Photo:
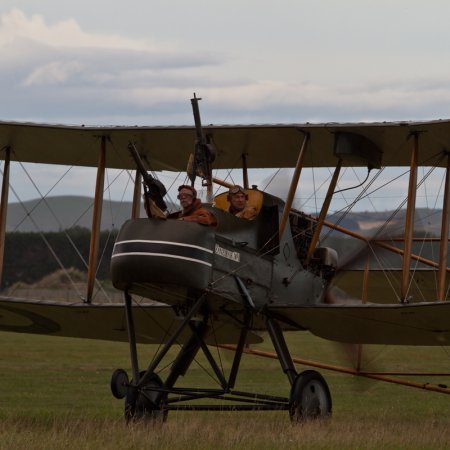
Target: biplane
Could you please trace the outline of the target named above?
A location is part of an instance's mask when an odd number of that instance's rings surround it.
[[[448,301],[448,236],[450,213],[450,121],[380,123],[201,126],[197,109],[196,126],[149,127],[83,127],[0,122],[0,146],[4,162],[0,210],[0,274],[3,263],[10,166],[12,161],[97,167],[97,174],[85,300],[72,303],[0,297],[0,330],[130,342],[131,376],[123,369],[114,370],[110,387],[115,398],[124,399],[126,420],[165,420],[170,410],[285,410],[294,422],[331,416],[332,404],[330,390],[323,376],[316,369],[298,372],[285,338],[285,331],[307,331],[319,337],[343,343],[442,346],[450,346],[450,305]],[[401,240],[391,242],[382,236],[368,237],[326,220],[341,170],[347,167],[367,167],[369,172],[384,167],[406,167],[409,173],[404,229]],[[98,241],[106,168],[119,168],[136,171],[132,213],[119,232],[111,259],[111,275],[114,286],[123,293],[123,304],[95,303],[93,297],[99,245]],[[163,189],[147,171],[183,171],[194,147],[190,176],[192,183],[199,179],[208,194],[204,205],[217,217],[217,228],[155,216],[139,217],[143,178],[146,195],[160,210],[164,209]],[[420,255],[413,232],[419,166],[443,168],[445,175],[440,236],[432,240],[439,249],[437,258],[431,259]],[[268,337],[292,389],[284,396],[242,391],[235,388],[242,355]],[[291,207],[304,167],[334,168],[319,214],[313,216]],[[213,196],[213,184],[228,188],[231,184],[212,176],[212,169],[241,169],[244,188],[258,214],[254,220],[243,220],[231,215],[226,191]],[[248,183],[249,168],[295,168],[285,201]],[[187,372],[199,351],[203,353],[220,387],[178,387],[177,380]],[[360,241],[364,250],[358,253],[358,262],[341,263],[345,256],[323,242],[326,228]],[[210,347],[233,349],[235,353],[229,373],[225,375]],[[154,358],[144,366],[138,357],[137,343],[161,344]],[[398,256],[387,274],[373,248]],[[160,364],[171,349],[179,349],[166,377],[161,377]],[[428,387],[448,394],[446,387]],[[137,296],[147,300],[136,303]]]

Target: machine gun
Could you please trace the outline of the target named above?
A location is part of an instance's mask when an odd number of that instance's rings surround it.
[[[188,171],[188,175],[193,186],[197,175],[203,178],[203,185],[207,186],[208,192],[212,189],[212,162],[214,161],[216,153],[214,146],[209,142],[204,133],[202,128],[198,103],[201,98],[197,98],[194,92],[194,96],[191,100],[196,130],[196,137],[194,154],[193,155],[191,167]]]
[[[146,209],[148,213],[151,209],[148,200],[152,200],[158,208],[162,211],[166,211],[167,206],[163,198],[167,192],[165,186],[158,180],[153,177],[148,173],[140,156],[134,143],[130,142],[128,145],[128,148],[132,156],[141,175],[143,180],[144,191],[146,204]]]

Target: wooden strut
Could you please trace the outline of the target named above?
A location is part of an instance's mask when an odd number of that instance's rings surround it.
[[[8,202],[9,188],[10,166],[10,155],[11,151],[10,147],[6,147],[5,152],[5,156],[3,174],[2,187],[0,203],[0,285],[3,279],[4,255],[5,242],[6,228],[6,222]]]
[[[338,163],[336,167],[331,181],[323,204],[320,212],[318,220],[315,227],[314,232],[308,251],[306,260],[306,264],[309,264],[320,237],[321,232],[326,218],[333,195],[339,176],[342,165],[342,159],[339,159]]]
[[[216,184],[226,188],[229,189],[234,186],[235,186],[234,183],[229,182],[218,178],[216,177],[212,177],[212,181]],[[248,180],[248,174],[246,178],[244,175],[244,189],[249,189]]]
[[[402,379],[394,378],[390,376],[366,372],[361,372],[355,369],[338,366],[323,363],[315,361],[292,357],[292,361],[297,364],[324,369],[351,375],[402,385],[422,389],[440,393],[450,394],[450,389],[436,385],[432,385],[428,383],[420,383]],[[243,349],[243,353],[274,359],[278,359],[277,353],[256,350],[248,347]],[[217,347],[233,351],[235,351],[236,346],[228,344],[218,344]],[[448,375],[446,374],[418,374],[431,376],[440,375]],[[412,376],[416,374],[404,374]]]
[[[216,184],[220,185],[220,186],[228,188],[228,189],[234,186],[234,184],[218,178],[214,177],[212,177],[212,181]]]
[[[369,280],[370,268],[370,259],[368,254],[366,258],[363,281],[362,292],[362,302],[363,304],[367,303],[368,297]],[[358,343],[357,348],[357,361],[356,368],[359,373],[361,371],[363,354],[363,345]]]
[[[282,217],[280,221],[279,234],[280,238],[282,238],[287,222],[297,187],[303,164],[303,160],[306,152],[307,144],[309,140],[309,134],[305,134],[299,154],[293,176],[291,182],[283,213]]]
[[[414,237],[412,242],[441,242],[443,238],[439,237]],[[401,242],[405,241],[403,237],[390,237],[388,238],[378,238],[377,237],[376,242]],[[450,239],[447,239],[447,243],[448,241],[449,243]]]
[[[416,200],[417,178],[418,143],[419,137],[418,133],[413,133],[413,147],[411,155],[410,170],[407,207],[406,215],[405,234],[404,249],[402,269],[402,276],[400,298],[402,303],[408,302],[407,296],[409,287],[410,275],[410,269],[414,223]]]
[[[212,203],[213,201],[213,192],[212,177],[211,179],[207,181],[206,188],[206,202],[208,203]]]
[[[328,227],[335,230],[347,235],[363,241],[367,243],[367,244],[372,243],[377,246],[381,247],[398,254],[403,256],[404,250],[391,245],[387,244],[382,240],[373,240],[365,236],[359,234],[335,224],[334,224],[325,220],[324,224]],[[426,265],[437,268],[438,267],[438,263],[428,259],[415,254],[411,254],[411,259],[414,259]],[[450,272],[450,268],[447,267],[446,272]]]
[[[446,296],[446,275],[448,252],[449,217],[450,215],[450,152],[447,156],[447,163],[445,185],[441,229],[441,235],[439,259],[438,278],[438,300],[444,301]]]
[[[243,153],[242,156],[242,162],[243,168],[242,166],[243,172],[243,185],[244,189],[249,189],[248,173],[247,158],[247,154]]]
[[[87,291],[86,302],[91,303],[96,273],[99,249],[99,243],[101,220],[103,200],[104,180],[106,156],[106,137],[102,135],[97,170],[97,175],[95,191],[94,205],[91,234],[88,270]]]

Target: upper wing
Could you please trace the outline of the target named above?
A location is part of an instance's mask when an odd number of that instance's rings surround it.
[[[450,302],[436,302],[434,303],[424,303],[400,305],[333,305],[301,307],[283,306],[270,307],[269,310],[283,321],[295,328],[309,331],[318,336],[323,338],[347,343],[362,344],[376,344],[442,346],[450,345]]]
[[[382,153],[381,166],[408,166],[410,162],[410,151],[402,151],[411,148],[410,137],[412,133],[420,133],[420,165],[437,165],[444,166],[446,162],[439,159],[450,146],[450,121],[434,121],[430,122],[409,122],[361,124],[313,124],[226,126],[204,126],[205,133],[218,149],[214,168],[237,168],[241,163],[241,155],[246,153],[248,168],[294,167],[305,132],[310,135],[310,142],[304,162],[304,167],[331,167],[336,165],[337,159],[334,153],[334,139],[337,132],[357,133],[371,140]],[[132,169],[136,166],[128,153],[127,146],[130,141],[136,143],[140,153],[146,157],[152,170],[185,170],[188,155],[193,151],[195,139],[195,127],[99,127],[43,125],[27,123],[0,122],[0,149],[7,147],[12,149],[11,159],[25,162],[88,166],[97,166],[100,141],[102,137],[106,137],[107,158],[106,167]],[[346,166],[361,166],[366,165],[361,161],[343,159]]]
[[[88,304],[84,303],[68,304],[53,302],[18,300],[2,297],[0,301],[0,331],[7,331],[25,333],[119,341],[128,341],[125,311],[124,306],[119,304]],[[133,306],[133,315],[137,342],[144,343],[160,343],[165,341],[180,323],[172,308],[166,305],[156,304],[146,304]],[[213,344],[238,343],[240,330],[232,320],[227,321],[217,321],[214,325],[214,330],[206,337],[206,342]],[[260,342],[262,338],[250,332],[247,339],[248,343]],[[191,334],[187,332],[181,334],[178,342],[183,344]]]

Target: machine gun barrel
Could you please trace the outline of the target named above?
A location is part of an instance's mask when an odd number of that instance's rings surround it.
[[[195,151],[192,160],[192,166],[189,175],[193,186],[197,175],[202,177],[203,181],[203,185],[207,187],[207,193],[208,201],[211,201],[212,197],[212,162],[214,161],[216,152],[214,147],[208,140],[203,131],[200,116],[198,102],[202,98],[197,98],[194,92],[194,97],[191,99],[196,131]]]
[[[196,135],[197,143],[200,145],[205,145],[207,144],[205,136],[203,132],[200,115],[199,107],[198,102],[202,98],[197,98],[195,92],[194,94],[194,98],[191,99],[191,103],[193,112],[194,119],[196,131]]]
[[[158,207],[163,211],[167,210],[167,206],[163,198],[166,193],[166,190],[163,184],[158,180],[153,177],[148,173],[140,156],[134,143],[130,142],[128,146],[130,153],[135,162],[138,169],[142,177],[146,196],[153,200]]]

